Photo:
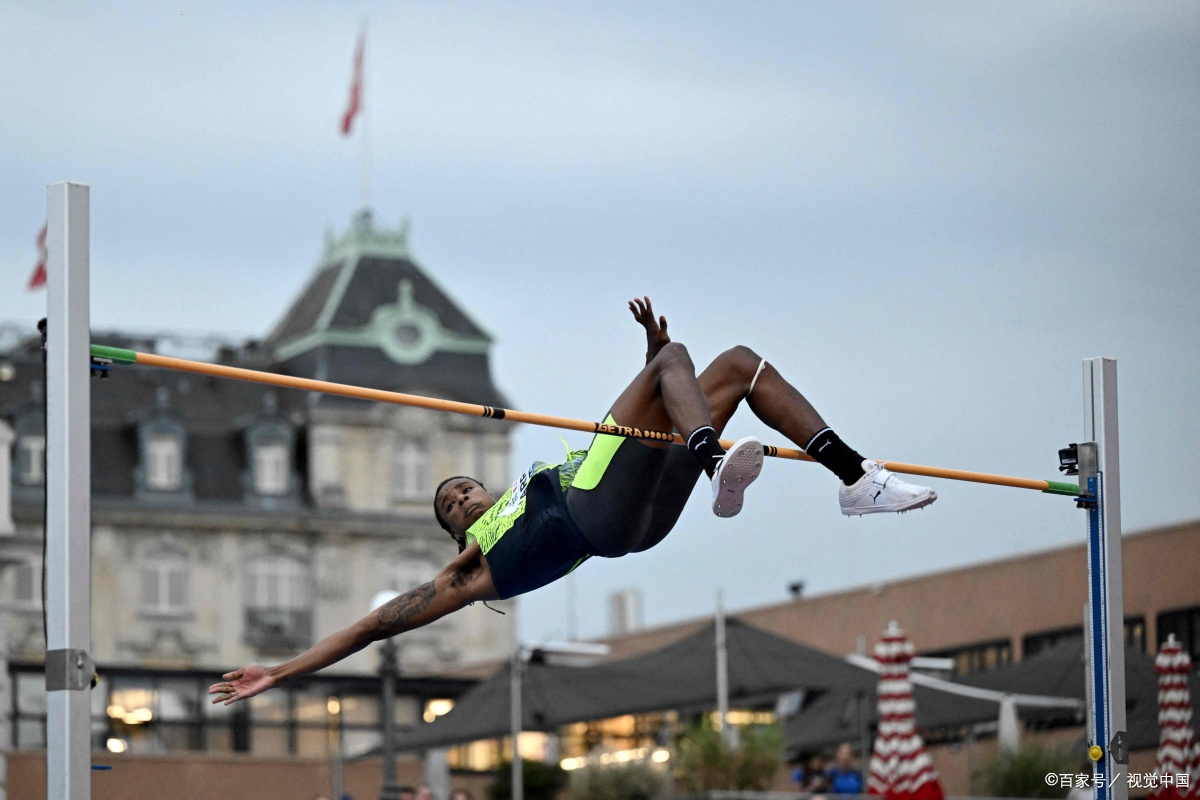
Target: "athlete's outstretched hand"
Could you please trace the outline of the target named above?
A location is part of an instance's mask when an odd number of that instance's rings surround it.
[[[225,705],[260,694],[275,685],[275,679],[265,668],[255,665],[251,665],[223,675],[223,681],[214,684],[209,688],[208,693],[217,696],[212,700],[213,704],[221,703]]]
[[[645,295],[642,299],[635,298],[629,302],[629,307],[636,321],[645,328],[647,339],[647,364],[671,339],[667,332],[667,321],[665,316],[659,316],[656,320],[649,297]]]

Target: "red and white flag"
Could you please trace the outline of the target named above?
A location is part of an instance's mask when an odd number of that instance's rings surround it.
[[[358,39],[355,52],[353,70],[353,77],[348,104],[341,121],[341,131],[344,136],[350,135],[355,118],[362,108],[363,69],[363,55],[365,44],[365,33],[360,33]]]
[[[45,224],[39,233],[36,240],[38,253],[38,259],[33,273],[29,281],[27,289],[32,290],[44,286],[47,280],[46,266],[47,258],[46,242],[47,228]]]

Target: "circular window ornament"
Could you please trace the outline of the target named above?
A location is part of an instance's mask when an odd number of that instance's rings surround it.
[[[407,365],[411,365],[423,362],[433,353],[439,340],[440,324],[436,316],[429,310],[416,304],[413,299],[411,281],[405,280],[400,284],[397,304],[378,308],[373,315],[372,326],[376,331],[381,349],[395,362]]]
[[[406,321],[396,325],[393,331],[393,336],[398,344],[403,347],[414,347],[418,345],[422,336],[421,330],[417,325]]]

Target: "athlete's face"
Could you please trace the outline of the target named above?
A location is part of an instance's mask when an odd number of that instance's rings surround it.
[[[460,533],[464,532],[480,518],[496,501],[477,481],[467,478],[450,482],[443,488],[436,499],[442,518],[456,531]]]

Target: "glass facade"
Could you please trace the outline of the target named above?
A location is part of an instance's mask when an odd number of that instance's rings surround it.
[[[1069,640],[1084,642],[1084,628],[1080,625],[1042,631],[1024,636],[1022,642],[1022,658],[1028,658],[1044,650]],[[1127,646],[1135,648],[1145,653],[1146,641],[1145,616],[1131,616],[1124,619],[1124,637]]]
[[[929,652],[922,654],[932,657],[950,658],[954,661],[953,675],[959,676],[981,671],[990,670],[1013,663],[1013,647],[1010,640],[1002,639]]]
[[[334,754],[340,736],[344,753],[351,756],[377,746],[380,740],[380,679],[348,676],[313,677],[230,706],[212,704],[206,690],[219,676],[213,673],[100,668],[99,684],[91,691],[93,748],[112,752],[165,753],[185,751],[236,752],[267,756],[327,757]],[[10,665],[13,689],[12,725],[13,747],[17,750],[43,750],[46,746],[46,696],[44,675],[40,666]],[[395,714],[400,728],[421,724],[422,710],[431,699],[456,696],[470,684],[465,681],[432,681],[401,678]]]

